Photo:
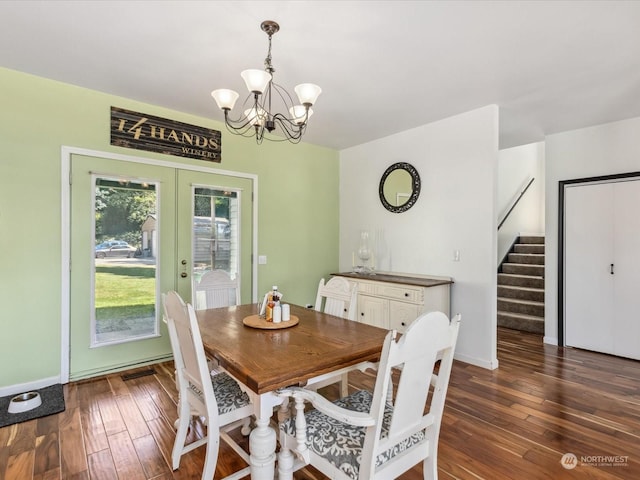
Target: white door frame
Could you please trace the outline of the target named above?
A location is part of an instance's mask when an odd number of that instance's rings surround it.
[[[70,358],[69,354],[70,342],[70,270],[71,204],[71,161],[72,155],[80,155],[157,166],[215,174],[248,179],[252,181],[252,187],[254,198],[252,206],[252,303],[257,302],[257,267],[258,223],[258,179],[257,175],[208,167],[188,165],[170,161],[126,155],[62,145],[61,150],[61,313],[61,358],[60,383],[69,383]]]

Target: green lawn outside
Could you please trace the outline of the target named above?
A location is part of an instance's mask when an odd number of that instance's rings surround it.
[[[96,266],[95,288],[96,317],[97,321],[110,319],[114,320],[142,318],[155,316],[155,306],[156,284],[155,276],[156,270],[155,266],[135,266]]]

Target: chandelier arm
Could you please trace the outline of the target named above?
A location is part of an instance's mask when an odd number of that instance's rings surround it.
[[[250,137],[256,135],[254,121],[253,123],[253,118],[249,117],[244,113],[239,117],[235,119],[231,118],[229,114],[229,109],[224,109],[225,117],[225,124],[229,132],[239,136]],[[244,100],[242,110],[248,105],[248,104],[252,106],[248,109],[256,112],[261,111],[262,107],[259,101],[259,94],[250,93]]]
[[[227,128],[231,133],[238,134],[244,136],[253,136],[253,132],[251,135],[244,135],[245,132],[252,131],[254,128],[254,124],[246,117],[243,119],[234,120],[229,118],[225,114],[225,124]]]
[[[290,119],[279,113],[274,116],[274,121],[280,126],[282,130],[288,138],[301,138],[306,128],[306,124],[298,124],[290,120]]]
[[[287,112],[291,106],[292,108],[295,104],[291,96],[286,89],[278,84],[272,81],[272,86],[273,84],[274,89],[282,101],[285,106]]]
[[[241,136],[246,138],[250,138],[255,136],[255,134],[253,126],[248,126],[248,127],[244,129],[240,129],[232,126],[226,123],[225,124],[228,132],[234,135]]]

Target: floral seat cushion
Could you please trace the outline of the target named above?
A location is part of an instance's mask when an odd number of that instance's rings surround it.
[[[250,404],[250,400],[247,394],[243,391],[235,380],[225,372],[222,372],[212,375],[212,384],[218,408],[218,414],[228,413]],[[200,396],[203,395],[194,385],[190,384],[190,389]]]
[[[324,458],[351,478],[358,479],[359,465],[365,438],[365,428],[346,424],[313,409],[305,415],[307,423],[307,445],[316,454]],[[334,402],[338,406],[358,412],[369,412],[372,401],[372,394],[367,391],[359,391]],[[425,431],[420,431],[376,457],[376,468],[415,445],[425,440]],[[381,434],[381,438],[386,438],[393,413],[393,407],[387,403],[385,409]],[[295,418],[291,418],[282,424],[280,428],[287,434],[295,435]]]

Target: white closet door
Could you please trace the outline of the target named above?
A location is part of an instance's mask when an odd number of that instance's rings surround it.
[[[615,227],[614,236],[614,280],[615,284],[613,301],[615,310],[614,354],[631,358],[640,359],[640,216],[638,212],[640,205],[640,181],[635,181],[616,182],[614,192],[614,223]]]
[[[614,353],[614,325],[613,276],[610,272],[610,266],[613,261],[613,238],[614,234],[613,201],[613,184],[593,184],[567,187],[565,191],[565,340],[566,345],[607,353]]]

